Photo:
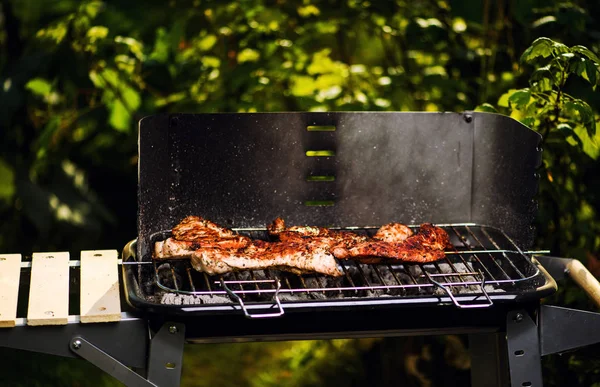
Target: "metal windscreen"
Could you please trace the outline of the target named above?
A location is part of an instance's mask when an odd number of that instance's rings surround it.
[[[262,227],[279,215],[294,224],[342,227],[357,224],[379,225],[394,221],[406,223],[455,223],[474,222],[493,225],[504,230],[526,249],[531,242],[532,200],[536,184],[534,173],[539,157],[538,144],[539,136],[510,118],[481,113],[280,113],[169,115],[147,117],[141,121],[139,137],[139,254],[148,253],[150,234],[172,227],[187,215],[199,215],[228,227]]]

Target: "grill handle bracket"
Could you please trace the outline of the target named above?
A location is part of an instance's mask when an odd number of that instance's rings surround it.
[[[493,302],[489,296],[485,289],[485,279],[484,275],[480,271],[479,274],[482,280],[478,286],[481,288],[481,292],[485,298],[482,302],[478,302],[474,301],[470,302],[462,302],[457,299],[453,293],[449,286],[435,280],[427,271],[423,271],[428,280],[435,285],[445,291],[455,305],[456,306],[461,309],[474,308],[486,308],[492,306]],[[447,275],[452,277],[452,273]]]
[[[250,319],[261,318],[272,318],[279,317],[284,315],[284,310],[279,297],[279,293],[281,288],[281,284],[279,279],[272,280],[276,285],[276,289],[273,298],[274,302],[274,306],[277,306],[278,311],[273,313],[250,313],[243,301],[236,293],[227,286],[227,281],[220,279],[220,284],[230,297],[232,299],[238,303],[244,313],[245,317]]]
[[[148,387],[157,385],[147,380],[102,350],[80,336],[74,336],[70,343],[70,348],[72,352],[76,354],[128,386],[133,386]]]

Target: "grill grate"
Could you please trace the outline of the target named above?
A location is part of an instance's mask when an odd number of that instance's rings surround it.
[[[211,276],[195,271],[187,260],[171,260],[151,261],[149,257],[128,264],[139,265],[138,282],[143,285],[146,297],[160,304],[176,303],[190,305],[212,304],[217,305],[238,304],[248,317],[271,317],[283,311],[282,304],[288,302],[367,299],[388,298],[415,298],[448,296],[453,303],[460,307],[486,307],[492,305],[491,295],[515,293],[534,289],[544,283],[537,266],[502,232],[494,228],[469,224],[438,225],[447,231],[454,249],[446,251],[446,257],[439,261],[427,264],[386,263],[378,264],[362,264],[352,261],[338,261],[344,276],[334,278],[318,275],[297,275],[276,270],[261,270],[237,272],[219,276]],[[247,305],[266,303],[275,308],[276,312],[262,315],[249,315]],[[254,238],[270,240],[266,229],[236,229],[240,233]],[[371,236],[377,231],[377,227],[349,227],[343,229]],[[465,295],[471,297],[466,301],[460,299]]]

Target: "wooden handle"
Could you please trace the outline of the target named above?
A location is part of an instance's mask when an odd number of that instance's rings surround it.
[[[567,265],[567,269],[569,274],[574,281],[591,297],[596,304],[600,307],[600,284],[598,280],[594,276],[579,260],[572,259]]]

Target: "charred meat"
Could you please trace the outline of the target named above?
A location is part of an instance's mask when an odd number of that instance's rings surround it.
[[[194,268],[209,274],[221,274],[233,271],[275,268],[299,274],[312,273],[319,273],[332,276],[342,275],[335,258],[355,260],[364,263],[377,263],[383,260],[393,260],[405,262],[431,262],[445,257],[444,249],[450,245],[447,233],[442,229],[429,224],[423,224],[415,235],[408,226],[398,223],[392,223],[382,226],[373,237],[350,232],[310,226],[297,226],[287,227],[283,219],[278,218],[267,227],[268,233],[279,241],[271,242],[250,239],[198,216],[188,216],[172,230],[172,237],[155,243],[154,258],[158,259],[179,258],[190,258]]]
[[[442,229],[429,224],[422,224],[416,234],[407,237],[400,243],[380,240],[376,241],[369,241],[358,243],[340,243],[332,248],[332,252],[335,257],[339,259],[350,259],[357,260],[367,263],[375,263],[383,259],[399,260],[405,262],[415,262],[424,263],[439,260],[445,256],[444,250],[449,244],[449,238],[447,233]]]
[[[233,249],[211,248],[200,249],[194,252],[191,258],[192,266],[197,270],[212,275],[242,270],[277,269],[291,272],[297,274],[303,274],[318,273],[336,277],[342,275],[337,263],[333,256],[326,247],[315,241],[299,244],[291,242],[268,242],[257,240],[244,249]]]

